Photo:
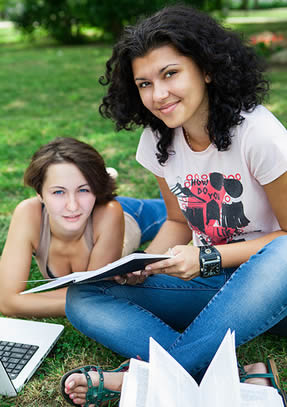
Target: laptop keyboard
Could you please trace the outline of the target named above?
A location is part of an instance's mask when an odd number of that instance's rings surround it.
[[[3,365],[11,380],[15,379],[34,354],[39,347],[34,345],[30,345],[12,342],[4,341],[0,341],[0,359]]]

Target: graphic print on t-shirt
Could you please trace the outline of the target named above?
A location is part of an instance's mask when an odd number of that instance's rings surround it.
[[[184,182],[179,182],[171,188],[171,192],[177,196],[180,207],[191,227],[198,237],[203,243],[214,244],[223,244],[232,241],[234,237],[244,233],[244,229],[250,222],[245,215],[243,205],[240,197],[243,191],[240,174],[225,176],[217,171],[209,174],[196,175],[188,174]]]

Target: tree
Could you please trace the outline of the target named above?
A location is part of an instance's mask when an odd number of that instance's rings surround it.
[[[241,4],[240,9],[247,10],[248,9],[248,5],[249,1],[247,0],[242,0]]]
[[[169,4],[173,4],[176,0],[68,0],[7,0],[10,3],[9,14],[10,19],[15,22],[17,26],[27,33],[32,33],[36,27],[40,26],[46,29],[52,37],[63,43],[73,43],[83,41],[83,36],[81,33],[81,28],[89,26],[98,27],[109,33],[115,38],[120,34],[124,25],[134,23],[139,16],[148,15]],[[196,0],[186,0],[185,4],[191,4],[199,9],[204,7],[210,11],[216,7],[221,7],[222,0],[216,0],[216,2]]]

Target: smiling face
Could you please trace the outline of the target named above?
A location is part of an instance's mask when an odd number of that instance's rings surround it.
[[[42,200],[47,210],[51,227],[54,227],[59,233],[81,232],[85,227],[89,217],[92,212],[96,199],[95,195],[91,191],[90,187],[82,173],[74,164],[65,162],[50,165],[47,170],[42,189]]]
[[[201,128],[206,126],[208,117],[208,98],[206,84],[210,82],[209,76],[202,72],[192,59],[181,54],[172,45],[167,45],[152,50],[142,57],[135,58],[132,63],[132,68],[135,82],[139,92],[142,102],[146,108],[169,127],[174,128],[182,126],[188,131],[199,126]]]

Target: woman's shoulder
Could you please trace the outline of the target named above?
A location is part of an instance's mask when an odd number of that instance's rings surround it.
[[[24,214],[30,218],[30,217],[35,220],[39,215],[41,219],[42,208],[42,204],[37,197],[32,197],[34,198],[29,198],[22,201],[17,205],[15,209],[14,214],[18,215],[22,215]]]
[[[25,233],[30,236],[33,241],[39,237],[40,228],[42,215],[42,205],[38,198],[29,198],[22,201],[16,207],[12,218],[14,227],[24,229]]]
[[[23,201],[19,202],[15,209],[14,213],[19,214],[24,214],[28,215],[30,214],[34,216],[37,216],[38,212],[40,215],[42,211],[42,205],[38,198],[35,197],[33,198],[24,199]]]
[[[286,129],[276,116],[272,112],[262,105],[258,105],[255,109],[249,112],[242,112],[241,114],[244,119],[242,128],[246,127],[250,128],[251,127],[257,128],[265,133],[268,133],[270,128],[277,129],[282,132],[286,133]]]
[[[95,205],[95,207],[92,216],[93,229],[95,231],[105,227],[115,225],[115,226],[123,220],[123,211],[121,206],[119,202],[115,200],[112,200],[104,204],[99,205]]]

